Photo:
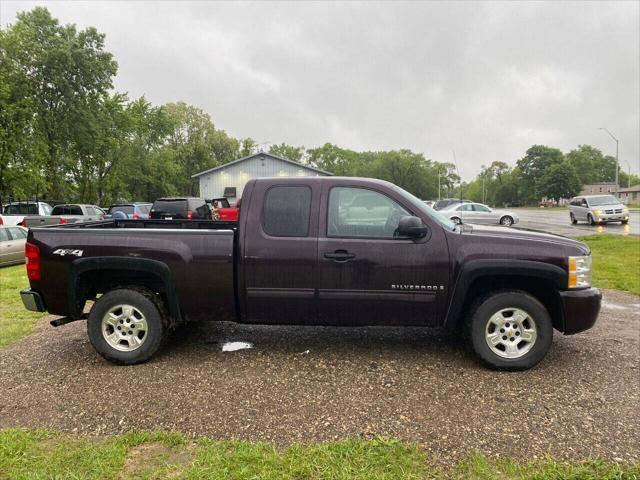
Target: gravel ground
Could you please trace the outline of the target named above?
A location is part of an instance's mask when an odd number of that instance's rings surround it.
[[[535,370],[516,374],[486,370],[462,342],[418,328],[376,328],[358,329],[267,327],[210,324],[177,332],[161,355],[145,365],[117,368],[97,357],[88,341],[83,321],[53,329],[44,320],[34,335],[0,351],[0,427],[50,427],[73,433],[104,435],[136,429],[173,429],[189,435],[271,441],[281,446],[294,442],[324,441],[349,437],[391,436],[421,444],[437,463],[448,463],[478,449],[490,455],[529,458],[549,453],[565,460],[592,457],[640,462],[640,372],[639,367],[640,297],[607,290],[602,314],[593,330],[568,338],[556,333],[549,356]],[[254,342],[254,349],[222,353],[220,343],[226,340]]]

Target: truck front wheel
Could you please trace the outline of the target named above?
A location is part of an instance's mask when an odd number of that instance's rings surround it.
[[[545,307],[534,297],[523,291],[509,290],[490,294],[477,302],[472,310],[468,326],[473,347],[479,357],[494,368],[505,370],[523,370],[531,368],[542,360],[551,346],[553,335],[552,321]]]
[[[100,297],[93,306],[89,315],[87,325],[89,338],[96,351],[104,358],[113,363],[125,365],[130,365],[144,362],[154,355],[162,345],[167,335],[167,315],[163,304],[159,297],[146,289],[128,288],[122,288],[109,291]]]

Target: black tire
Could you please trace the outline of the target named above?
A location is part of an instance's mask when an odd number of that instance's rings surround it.
[[[593,217],[590,213],[587,215],[587,219],[590,224],[590,225],[595,226],[596,224],[595,219],[594,221]]]
[[[451,220],[457,225],[461,225],[462,223],[461,219],[458,217],[452,217]]]
[[[578,223],[577,220],[574,215],[572,211],[570,214],[570,219],[572,224],[574,224],[574,225]]]
[[[144,362],[150,358],[160,349],[167,337],[169,324],[167,312],[161,299],[149,290],[133,287],[131,288],[120,288],[107,292],[98,299],[92,308],[87,321],[87,330],[90,341],[96,351],[104,358],[113,363],[121,365],[131,365]],[[108,311],[120,305],[128,305],[133,307],[143,315],[146,322],[146,330],[143,334],[144,341],[136,348],[130,351],[121,351],[113,347],[108,343],[103,334],[102,321]]]
[[[514,222],[512,217],[508,215],[504,215],[500,220],[500,224],[504,226],[509,226],[513,225]]]
[[[622,220],[621,223],[622,225],[626,225],[628,224],[628,220]]]
[[[467,324],[470,339],[475,353],[486,363],[494,368],[502,370],[524,370],[532,368],[544,358],[551,345],[553,337],[553,328],[550,316],[543,304],[526,292],[517,290],[504,290],[492,293],[478,300],[472,308]],[[493,315],[503,310],[508,310],[513,308],[523,310],[529,315],[529,319],[535,323],[536,337],[535,341],[527,352],[517,358],[505,358],[497,354],[491,349],[485,336],[488,323]]]

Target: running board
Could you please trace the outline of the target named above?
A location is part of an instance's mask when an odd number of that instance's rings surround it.
[[[84,314],[79,318],[63,317],[55,319],[50,321],[50,325],[54,327],[58,327],[75,321],[87,319],[87,314]]]

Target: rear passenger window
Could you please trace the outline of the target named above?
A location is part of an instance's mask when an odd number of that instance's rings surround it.
[[[76,215],[80,216],[83,215],[81,207],[78,205],[58,205],[53,208],[52,215]]]
[[[267,192],[265,199],[263,214],[263,229],[267,234],[272,236],[293,237],[304,237],[308,236],[310,216],[311,194],[311,189],[307,186],[280,186],[270,188]]]
[[[10,227],[9,230],[11,236],[13,240],[16,240],[25,239],[27,235],[26,236],[26,231],[21,229],[22,228],[14,227]]]

